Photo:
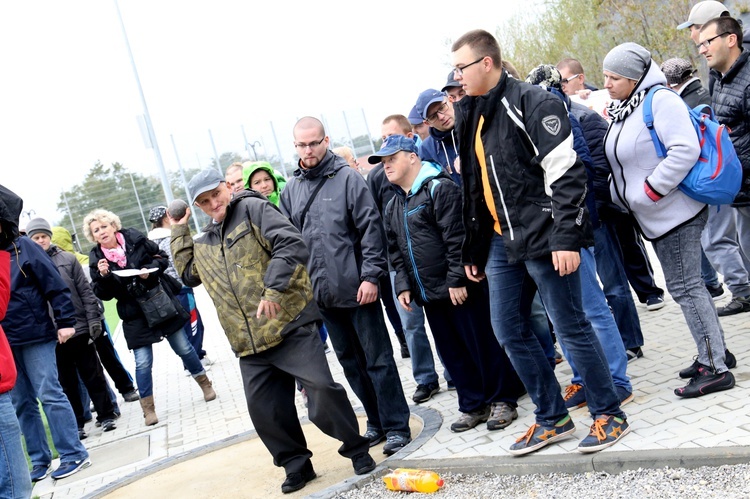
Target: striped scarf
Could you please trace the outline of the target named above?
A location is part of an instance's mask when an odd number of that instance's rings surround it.
[[[626,100],[620,102],[619,104],[611,103],[607,106],[607,115],[611,118],[612,122],[618,122],[623,120],[629,116],[642,102],[646,94],[647,90],[642,90]]]

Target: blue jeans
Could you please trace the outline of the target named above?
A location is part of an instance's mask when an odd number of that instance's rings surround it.
[[[724,277],[724,282],[732,295],[741,297],[750,296],[750,286],[748,274],[748,263],[744,256],[739,238],[738,211],[727,204],[722,206],[709,206],[708,220],[701,236],[701,243],[706,256],[711,264]]]
[[[615,385],[625,388],[628,392],[632,392],[632,386],[626,373],[627,363],[627,356],[618,329],[597,278],[597,268],[592,249],[583,247],[580,252],[581,262],[578,272],[581,278],[581,295],[584,311],[588,320],[590,321],[604,351],[612,378]],[[581,377],[573,361],[568,360],[573,372],[572,384],[583,384]],[[568,357],[564,342],[560,342],[564,353]]]
[[[537,288],[560,342],[565,344],[569,355],[577,365],[581,375],[590,411],[594,415],[609,415],[624,417],[602,347],[582,309],[581,298],[581,281],[578,271],[562,277],[554,269],[550,255],[535,259],[514,263],[509,262],[502,236],[495,234],[492,239],[485,272],[488,280],[492,323],[495,334],[508,355],[535,405],[536,423],[548,426],[553,425],[567,414],[559,384],[539,342],[530,327],[531,305]]]
[[[543,351],[554,371],[556,364],[554,342],[551,333],[546,311],[539,295],[537,291],[531,306],[530,325],[532,331],[539,341]]]
[[[32,485],[22,445],[20,428],[12,402],[10,392],[0,393],[0,497],[10,499],[27,499],[31,497]]]
[[[700,269],[701,234],[707,219],[707,209],[688,223],[674,230],[667,235],[653,242],[654,249],[661,264],[668,291],[681,308],[688,327],[696,344],[698,353],[697,359],[701,364],[714,367],[717,372],[726,372],[724,334],[712,299],[701,278]]]
[[[190,318],[185,324],[183,329],[187,337],[200,359],[206,356],[206,352],[202,349],[204,334],[204,325],[201,317],[196,305],[194,293],[191,287],[183,286],[176,297],[185,310],[189,313]]]
[[[88,458],[88,453],[78,437],[75,415],[58,379],[55,351],[57,342],[53,341],[12,347],[18,375],[16,385],[11,392],[13,404],[26,442],[27,450],[33,466],[47,466],[52,462],[52,458],[37,401],[40,400],[47,419],[54,445],[63,464]]]
[[[404,334],[410,353],[413,376],[418,385],[425,385],[437,382],[438,378],[435,368],[432,350],[424,325],[425,319],[423,309],[414,302],[411,303],[412,312],[406,311],[400,304],[394,290],[396,271],[390,271],[391,288],[394,295],[395,305],[402,324]]]
[[[707,287],[715,288],[719,286],[719,282],[718,275],[716,271],[708,259],[703,250],[701,252],[701,276],[704,282]]]
[[[181,357],[184,365],[194,378],[206,373],[193,347],[188,340],[184,330],[181,329],[167,336],[167,341],[174,352]],[[153,358],[153,345],[148,345],[134,350],[135,361],[136,365],[136,379],[140,395],[143,398],[151,396],[153,392],[152,370]]]
[[[603,223],[602,226],[594,230],[594,255],[596,262],[596,271],[600,277],[607,302],[611,309],[623,343],[626,349],[633,349],[645,345],[639,317],[624,267],[622,251],[617,242],[617,238],[613,228]]]
[[[410,436],[409,418],[410,412],[404,394],[399,374],[393,356],[393,351],[386,327],[380,301],[352,308],[320,308],[336,355],[343,369],[347,381],[365,409],[368,429],[380,430],[387,434]]]

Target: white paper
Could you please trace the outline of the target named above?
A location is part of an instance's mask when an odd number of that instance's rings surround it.
[[[123,277],[137,276],[146,273],[152,273],[158,271],[158,268],[152,268],[150,269],[133,269],[115,270],[111,271],[116,275]]]

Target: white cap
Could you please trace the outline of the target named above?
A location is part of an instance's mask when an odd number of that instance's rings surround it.
[[[723,12],[728,12],[728,8],[720,2],[712,0],[707,0],[696,3],[692,8],[687,21],[677,26],[677,29],[683,29],[688,28],[693,25],[702,25],[708,22],[709,20],[720,17]]]

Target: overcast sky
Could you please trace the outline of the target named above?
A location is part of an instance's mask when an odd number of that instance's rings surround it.
[[[470,29],[483,28],[492,32],[519,7],[528,9],[531,2],[500,0],[346,2],[342,1],[120,0],[119,4],[164,163],[168,171],[178,167],[170,136],[174,138],[183,167],[207,166],[214,155],[207,130],[211,131],[219,154],[230,151],[245,154],[242,126],[250,142],[262,141],[268,154],[277,154],[268,123],[273,120],[277,138],[288,161],[293,121],[302,115],[325,116],[329,122],[329,135],[344,137],[343,111],[355,136],[366,133],[364,115],[371,134],[378,135],[381,118],[394,113],[407,114],[422,89],[443,87],[449,68],[449,42]],[[97,160],[107,165],[117,161],[136,172],[157,174],[153,151],[145,148],[137,120],[143,109],[113,0],[23,1],[0,2],[0,92],[3,97],[0,109],[0,182],[24,197],[26,209],[55,222],[63,215],[55,210],[62,189],[80,183]]]

